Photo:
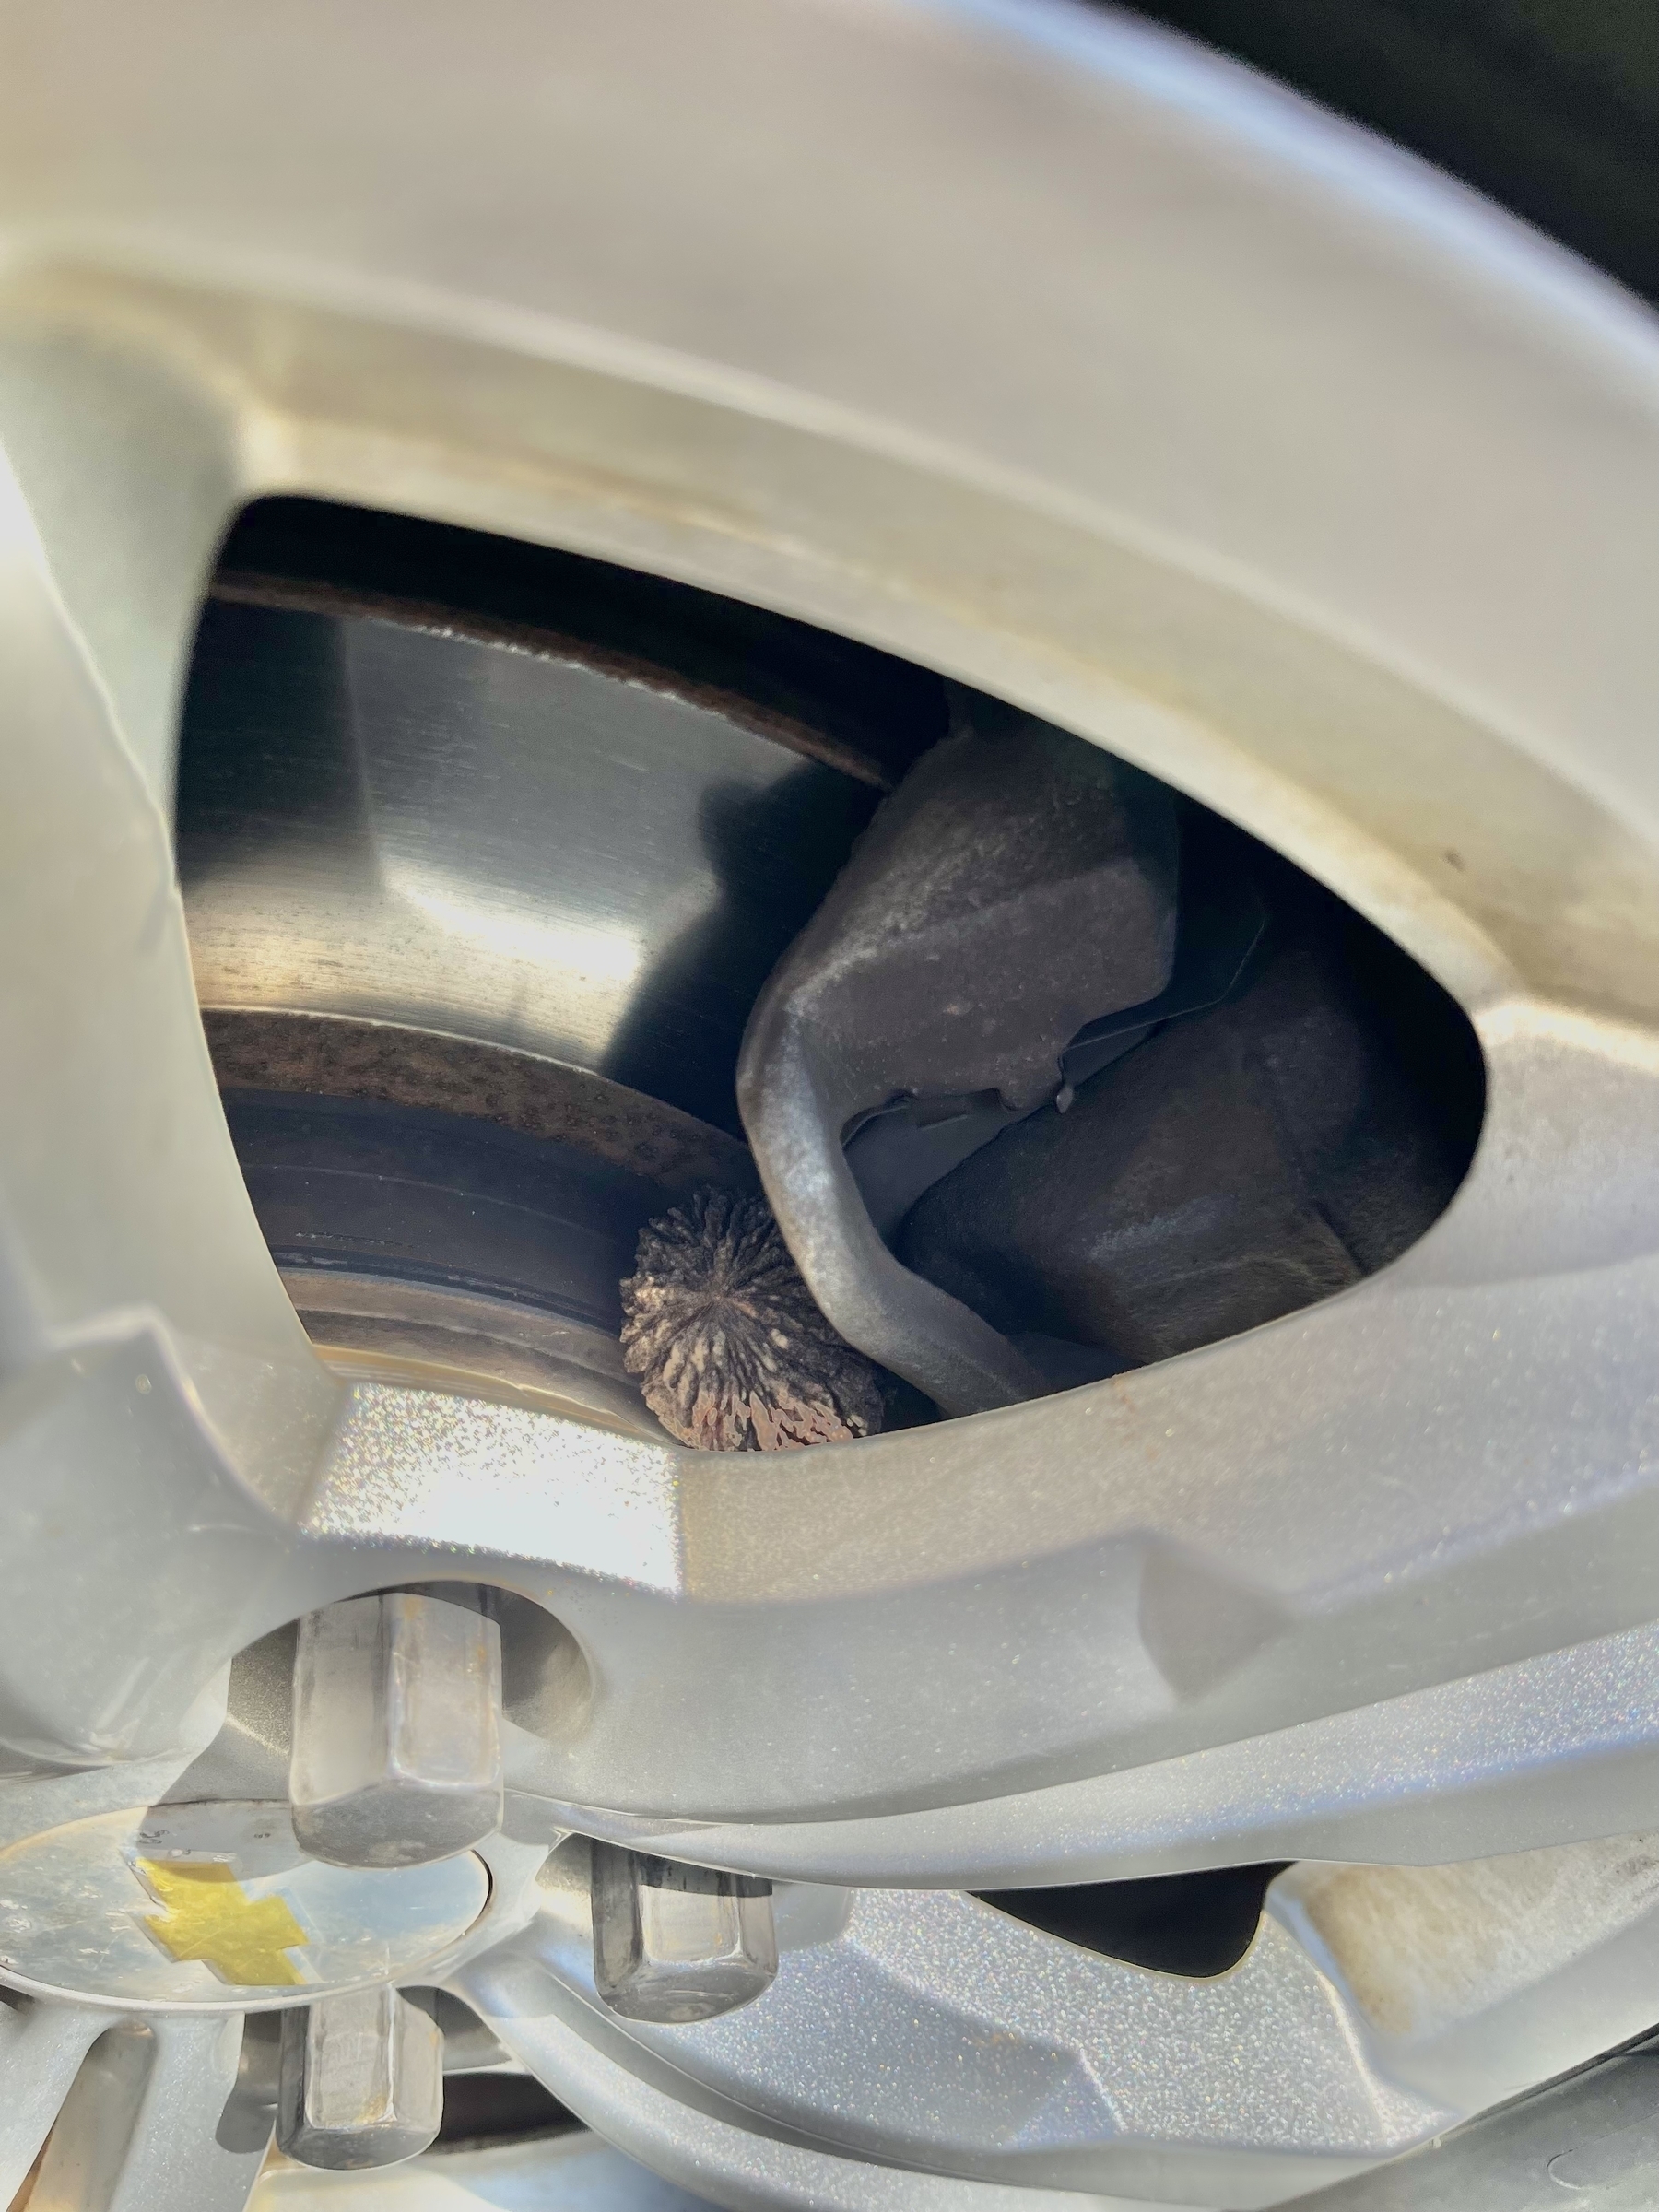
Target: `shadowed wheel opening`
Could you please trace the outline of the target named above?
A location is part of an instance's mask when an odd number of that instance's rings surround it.
[[[1004,1397],[1065,1388],[1216,1341],[1342,1289],[1405,1252],[1445,1207],[1468,1165],[1481,1118],[1484,1073],[1468,1022],[1438,983],[1339,900],[1218,817],[1086,745],[868,648],[705,593],[556,551],[317,501],[278,500],[250,508],[229,535],[197,640],[179,768],[179,850],[200,996],[240,1150],[271,1245],[288,1270],[422,1277],[450,1288],[553,1304],[603,1335],[643,1222],[702,1187],[746,1193],[757,1182],[733,1086],[747,1022],[751,1088],[765,1077],[765,1008],[841,927],[884,947],[823,1048],[867,1065],[829,1143],[856,1187],[848,1202],[956,1329],[1003,1346]],[[900,1331],[879,1358],[888,1427],[965,1406]],[[914,1045],[972,1005],[986,1048]],[[599,1243],[555,1192],[580,1184],[610,1224]],[[1049,1031],[1020,1038],[1020,1079],[1000,1040],[1041,1000]],[[817,1230],[793,1214],[783,1228],[810,1280]],[[804,1169],[787,1146],[767,1168],[774,1195]],[[505,1272],[478,1256],[493,1235],[517,1246]],[[391,1108],[406,1112],[396,1169],[386,1152]],[[444,1115],[417,1142],[407,1112]],[[971,867],[947,881],[954,838]],[[549,1292],[575,1266],[587,1288]]]
[[[1257,1933],[1267,1887],[1285,1866],[1279,1863],[1115,1882],[981,1892],[985,1901],[1036,1928],[1080,1947],[1147,1969],[1191,1978],[1210,1978],[1229,1971],[1243,1959]]]
[[[490,2144],[563,2133],[580,2126],[579,2121],[539,2082],[525,2074],[450,2073],[444,2079],[442,2120],[435,2147],[439,2150],[485,2147]]]

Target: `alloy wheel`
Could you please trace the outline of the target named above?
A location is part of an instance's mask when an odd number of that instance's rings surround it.
[[[6,1938],[5,2184],[20,2183],[62,2108],[45,2202],[241,2205],[265,2155],[251,2015],[375,1983],[443,1984],[575,2112],[679,2184],[725,2204],[968,2206],[1079,2191],[1107,2203],[1271,2204],[1392,2158],[1645,2031],[1652,2018],[1653,1436],[1655,829],[1650,578],[1657,347],[1646,311],[1487,205],[1253,78],[1123,18],[1059,7],[711,5],[688,11],[499,8],[488,20],[296,8],[261,23],[180,5],[146,25],[94,6],[22,20],[0,173],[8,794],[0,1151],[6,1602],[0,1621]],[[1085,739],[1275,849],[1402,947],[1465,1009],[1485,1060],[1486,1119],[1457,1197],[1404,1256],[1338,1295],[1242,1335],[1070,1390],[829,1448],[821,1461],[689,1454],[653,1432],[588,1339],[519,1336],[472,1307],[473,1384],[429,1360],[437,1313],[335,1303],[332,1367],[316,1356],[250,1197],[204,1031],[197,982],[281,871],[175,880],[173,759],[199,609],[233,518],[300,498],[557,548],[814,626]],[[66,1885],[205,1853],[252,1785],[180,1795],[234,1762],[233,1665],[304,1615],[454,1582],[512,1594],[561,1655],[544,1718],[507,1722],[505,1823],[432,1876],[417,1939],[362,1965],[345,1903],[324,1979],[191,1995],[66,1936]],[[405,1027],[553,1066],[582,1059],[524,1012],[548,977],[577,978],[601,1030],[640,938],[434,864],[431,818],[373,862],[452,963],[449,1011],[317,991],[337,912],[313,905],[282,941],[312,951],[229,1011]],[[772,1882],[782,1964],[763,1999],[696,2025],[628,2021],[594,1991],[586,1868],[609,1845]],[[982,1894],[1283,1865],[1247,1955],[1219,1976],[1149,1969],[1013,1918]],[[719,1148],[667,1112],[638,1141]]]

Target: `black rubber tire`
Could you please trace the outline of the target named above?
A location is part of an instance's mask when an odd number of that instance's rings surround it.
[[[1659,302],[1659,8],[1653,0],[1149,0],[1140,12],[1263,71],[1421,156],[1522,216],[1652,301]]]

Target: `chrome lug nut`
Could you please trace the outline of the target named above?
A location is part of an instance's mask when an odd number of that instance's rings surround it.
[[[438,2135],[442,2111],[442,2036],[432,2016],[390,1985],[330,1996],[283,2017],[276,2145],[289,2159],[318,2169],[348,2170],[391,2165],[425,2150]]]
[[[703,2020],[747,2004],[764,1993],[777,1974],[778,1959],[771,1883],[756,1877],[706,1869],[596,1841],[592,1846],[592,1893],[594,1982],[600,1996],[622,2017],[667,2024]]]
[[[336,1603],[301,1619],[296,1656],[289,1786],[295,1836],[312,1856],[335,1865],[369,1867],[407,1866],[440,1860],[474,1846],[495,1831],[502,1818],[503,1793],[500,1726],[501,1665],[499,1624],[471,1605],[426,1594],[388,1593]]]

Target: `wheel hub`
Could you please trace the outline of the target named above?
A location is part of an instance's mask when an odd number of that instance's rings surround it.
[[[478,1921],[490,1894],[486,1863],[469,1852],[414,1869],[343,1868],[312,1859],[297,1843],[286,1804],[215,1802],[129,1808],[64,1824],[13,1843],[0,1856],[0,1971],[15,1988],[124,2009],[251,2010],[309,2003],[321,1996],[381,1982],[418,1983],[453,1953]]]

